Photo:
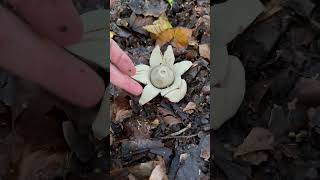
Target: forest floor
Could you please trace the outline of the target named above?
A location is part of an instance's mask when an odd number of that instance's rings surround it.
[[[156,42],[143,27],[151,24],[158,19],[160,13],[164,13],[173,28],[182,27],[188,32],[192,32],[190,39],[193,39],[194,45],[191,40],[187,44],[173,45],[176,62],[187,60],[191,61],[194,65],[181,77],[187,81],[187,92],[184,98],[178,103],[173,103],[159,95],[143,106],[138,105],[139,97],[133,96],[113,87],[111,88],[112,114],[112,139],[111,156],[112,160],[111,175],[120,179],[153,179],[155,175],[170,179],[209,179],[209,164],[210,152],[209,148],[210,112],[210,73],[209,48],[203,50],[199,47],[209,47],[210,39],[210,10],[209,1],[197,0],[199,1],[189,0],[185,1],[179,0],[174,0],[171,8],[167,1],[151,1],[150,5],[146,5],[144,1],[139,0],[135,1],[120,1],[114,5],[111,11],[110,30],[115,33],[113,38],[122,49],[126,51],[135,64],[149,64],[150,55],[155,46]],[[163,53],[169,43],[164,43],[161,49]],[[174,38],[180,38],[176,33]],[[170,38],[163,35],[163,38]]]

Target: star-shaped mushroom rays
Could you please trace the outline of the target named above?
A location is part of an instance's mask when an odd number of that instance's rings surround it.
[[[150,66],[142,64],[136,66],[136,75],[132,76],[132,78],[146,85],[140,98],[139,103],[140,105],[144,105],[158,95],[159,93],[163,96],[167,98],[172,102],[179,102],[185,95],[187,91],[187,85],[185,80],[181,79],[181,76],[192,66],[192,62],[188,61],[182,61],[178,63],[174,64],[175,59],[173,51],[172,46],[169,45],[163,56],[160,50],[160,47],[157,45],[152,52],[149,63],[150,63]]]

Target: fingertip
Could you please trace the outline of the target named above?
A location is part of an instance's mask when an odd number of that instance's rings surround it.
[[[131,80],[133,83],[131,90],[132,94],[136,96],[138,96],[142,93],[143,89],[141,85],[137,82],[132,79]]]
[[[128,75],[130,76],[134,76],[136,73],[136,69],[134,68],[132,68],[128,70]]]
[[[112,64],[110,64],[110,82],[114,85],[128,92],[129,93],[134,95],[137,96],[141,94],[143,90],[142,86],[137,82],[127,75],[126,75],[121,72]]]

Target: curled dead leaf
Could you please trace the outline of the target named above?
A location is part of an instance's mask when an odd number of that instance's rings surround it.
[[[185,28],[181,27],[176,27],[178,28],[175,28],[174,38],[172,44],[174,46],[177,48],[181,48],[186,47],[189,43],[190,39],[191,41],[192,33],[192,29]]]
[[[196,107],[196,104],[193,102],[189,102],[183,110],[183,111],[189,113],[187,114],[191,114],[195,111]]]
[[[124,109],[121,109],[117,111],[116,114],[114,121],[115,122],[119,123],[120,122],[121,122],[126,119],[131,117],[133,113],[133,110],[132,109],[128,110]]]
[[[158,165],[156,165],[151,174],[149,180],[168,180],[168,178],[166,174],[166,168],[164,160],[161,157],[160,160],[155,163]]]
[[[192,29],[190,29],[182,27],[175,27],[177,28],[169,29],[168,29],[160,33],[157,37],[156,43],[157,45],[162,46],[167,43],[171,41],[171,43],[174,47],[178,48],[182,48],[186,47],[191,39],[192,35]]]
[[[158,20],[154,21],[152,25],[147,25],[142,28],[149,32],[156,36],[157,36],[162,32],[168,29],[171,29],[172,27],[172,26],[168,20],[168,19],[165,14],[162,14],[159,18]]]
[[[179,118],[177,118],[173,116],[165,116],[163,119],[164,122],[170,126],[177,124],[182,123],[181,119]]]

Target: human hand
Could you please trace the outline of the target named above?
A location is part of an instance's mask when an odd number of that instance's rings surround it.
[[[135,67],[133,63],[129,57],[124,53],[114,40],[110,39],[110,57],[111,61],[110,66],[110,79],[111,83],[120,88],[134,95],[139,95],[141,94],[143,89],[141,85],[130,77],[128,76],[132,76],[135,75],[136,71]],[[112,5],[115,1],[116,0],[110,0],[110,5]]]
[[[105,87],[103,80],[87,65],[56,45],[63,46],[68,45],[80,41],[82,34],[82,24],[79,16],[75,8],[73,7],[72,0],[7,0],[14,7],[15,11],[27,21],[28,25],[8,10],[0,5],[0,20],[1,24],[0,33],[0,52],[1,56],[0,63],[0,67],[8,71],[12,72],[25,79],[35,82],[56,95],[65,99],[74,104],[86,107],[90,107],[98,103],[101,99],[104,93]]]
[[[110,66],[110,82],[116,86],[134,95],[139,95],[141,94],[143,89],[141,85],[130,77],[128,76],[132,76],[135,75],[136,71],[135,67],[131,60],[121,49],[117,44],[116,42],[111,39],[110,42],[110,57],[111,61]]]

